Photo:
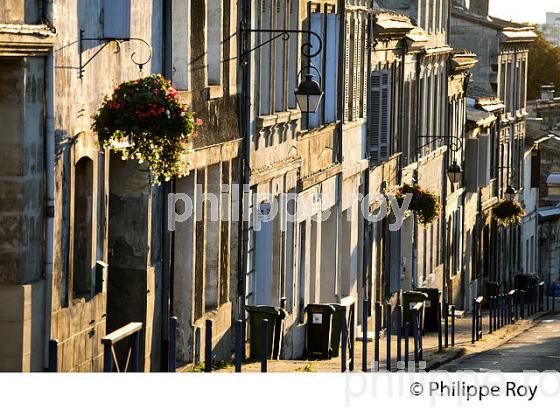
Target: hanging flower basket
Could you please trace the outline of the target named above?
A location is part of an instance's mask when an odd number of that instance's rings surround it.
[[[395,196],[402,207],[404,199],[407,194],[412,194],[412,199],[409,206],[409,210],[413,211],[421,224],[430,224],[436,220],[439,216],[441,211],[441,206],[439,198],[434,194],[417,186],[413,186],[406,184],[398,190]]]
[[[505,200],[501,200],[492,210],[493,218],[497,221],[504,226],[509,226],[510,224],[521,225],[525,212],[521,204],[517,201]]]
[[[132,81],[124,82],[114,89],[113,95],[105,98],[103,103],[94,117],[93,130],[97,133],[99,142],[103,146],[121,154],[123,160],[136,159],[141,163],[146,162],[151,172],[151,184],[158,185],[163,180],[167,181],[174,177],[182,177],[188,174],[190,154],[192,150],[191,139],[195,136],[196,126],[202,124],[202,120],[196,120],[185,104],[180,101],[178,93],[168,80],[159,74]]]

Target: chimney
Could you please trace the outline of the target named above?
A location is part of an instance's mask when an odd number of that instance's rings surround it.
[[[470,0],[470,3],[469,10],[474,13],[480,16],[488,16],[489,14],[489,4],[490,0]]]
[[[543,100],[550,100],[554,99],[555,91],[555,86],[554,84],[550,84],[548,85],[542,85],[541,88],[541,95],[540,99]]]

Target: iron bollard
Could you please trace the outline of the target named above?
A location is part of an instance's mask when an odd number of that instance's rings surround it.
[[[362,309],[362,371],[367,373],[367,340],[368,318],[368,307],[369,305],[367,300],[364,299]]]
[[[209,374],[212,370],[212,329],[213,323],[211,319],[206,320],[205,337],[205,372]]]
[[[418,313],[417,311],[413,311],[413,325],[414,347],[414,356],[415,366],[419,361],[419,343],[418,326],[419,328],[418,321]]]
[[[348,335],[347,322],[346,311],[344,311],[343,318],[342,328],[341,349],[341,372],[346,372],[347,361],[347,357]]]
[[[499,298],[500,313],[499,326],[501,328],[504,326],[505,322],[505,299],[503,294],[501,294]]]
[[[555,282],[552,282],[552,311],[555,312],[555,288],[556,290]]]
[[[381,321],[382,307],[381,303],[377,303],[375,313],[375,333],[374,338],[375,342],[374,347],[374,369],[379,371],[379,352],[381,325]]]
[[[177,316],[171,316],[169,324],[170,327],[169,332],[169,338],[170,344],[169,342],[168,368],[168,372],[176,372],[176,345],[177,323]]]
[[[349,369],[350,371],[354,371],[355,356],[355,306],[353,305],[351,306],[350,307],[350,328],[349,333],[350,341],[349,345],[350,349],[350,354]]]
[[[397,366],[398,368],[398,363],[401,362],[402,358],[401,352],[402,338],[402,318],[403,310],[402,305],[397,305],[396,309],[397,321],[396,327],[397,329]]]
[[[445,347],[448,348],[449,346],[449,306],[447,302],[442,306],[444,306],[445,324]]]
[[[51,372],[57,372],[58,370],[58,340],[54,339],[49,341],[49,350],[48,367],[48,371]]]
[[[494,301],[492,296],[491,295],[488,303],[489,309],[489,333],[490,335],[493,331],[493,317],[494,319],[493,305]]]
[[[438,334],[438,351],[441,352],[443,351],[442,334],[442,317],[441,304],[439,301],[437,302],[436,311],[437,328]]]
[[[267,373],[268,348],[268,325],[269,327],[268,319],[263,319],[261,322],[261,373]]]
[[[387,303],[386,308],[386,367],[387,371],[391,371],[391,349],[392,327],[392,318],[391,305]]]
[[[455,346],[455,312],[456,308],[455,305],[452,305],[451,308],[451,346]]]
[[[240,373],[242,369],[243,345],[243,320],[236,320],[235,325],[235,348],[236,346],[235,355],[235,372]]]
[[[471,342],[474,343],[475,343],[476,328],[477,308],[476,303],[476,299],[473,299],[472,310],[472,332]]]
[[[409,356],[409,333],[410,327],[409,322],[406,322],[404,328],[404,342],[405,346],[404,355],[405,361],[404,359],[405,364],[405,368],[408,368]]]
[[[521,290],[520,293],[521,293],[520,297],[521,309],[521,319],[525,319],[525,290]]]

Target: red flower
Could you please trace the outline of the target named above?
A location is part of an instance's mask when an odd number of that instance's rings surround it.
[[[196,118],[195,123],[198,126],[200,126],[204,125],[204,120],[200,118]]]
[[[172,98],[176,98],[178,94],[177,90],[173,87],[169,87],[167,91],[167,95]]]

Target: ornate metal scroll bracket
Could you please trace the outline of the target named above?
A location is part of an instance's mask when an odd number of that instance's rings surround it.
[[[311,30],[271,29],[254,29],[250,28],[246,21],[242,21],[240,30],[242,37],[242,53],[240,56],[240,60],[243,65],[246,65],[249,57],[252,52],[264,46],[273,42],[278,39],[282,39],[284,41],[288,41],[291,34],[307,34],[309,39],[301,45],[301,55],[310,59],[319,55],[323,47],[322,37],[317,33]],[[250,44],[250,33],[270,34],[270,37],[261,43],[251,47]],[[317,44],[314,45],[311,41],[312,36],[317,40]]]
[[[115,44],[116,48],[113,53],[120,53],[122,43],[134,41],[138,41],[143,44],[148,48],[148,56],[144,61],[139,61],[135,59],[136,52],[133,52],[130,56],[131,61],[142,70],[144,65],[150,62],[152,57],[152,46],[143,39],[134,37],[121,39],[117,38],[89,38],[84,35],[85,31],[80,29],[80,36],[78,44],[79,46],[79,79],[83,78],[86,66],[92,61],[111,43]],[[103,45],[92,55],[86,60],[83,59],[84,42],[94,42],[103,43]]]

